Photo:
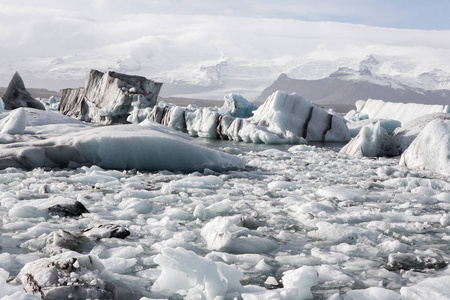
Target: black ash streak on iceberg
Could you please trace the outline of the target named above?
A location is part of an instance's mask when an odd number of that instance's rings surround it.
[[[91,70],[87,79],[85,88],[69,89],[65,89],[61,91],[61,100],[59,110],[63,114],[74,117],[83,121],[105,124],[125,124],[131,110],[135,107],[139,109],[142,108],[155,106],[162,83],[158,83],[141,76],[136,76],[118,73],[110,71],[105,73],[95,70]]]

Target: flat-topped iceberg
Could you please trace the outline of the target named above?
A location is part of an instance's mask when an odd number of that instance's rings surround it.
[[[112,169],[162,170],[181,171],[201,171],[205,169],[211,169],[217,171],[244,168],[244,162],[238,157],[205,147],[197,144],[188,136],[161,125],[151,122],[144,122],[140,125],[124,125],[93,127],[82,123],[74,124],[62,123],[57,113],[41,112],[39,116],[47,120],[33,120],[35,124],[45,124],[47,125],[25,127],[30,116],[36,118],[38,111],[22,110],[11,115],[9,119],[3,126],[1,138],[10,142],[0,146],[0,168],[15,167],[28,169],[39,167],[55,167],[59,168],[74,167],[85,165],[97,165],[103,168]]]
[[[388,119],[397,120],[404,124],[418,117],[429,114],[436,113],[450,113],[450,105],[430,105],[426,104],[404,103],[387,102],[380,100],[369,99],[366,101],[361,100],[356,102],[356,109],[347,114],[347,118],[356,117],[359,119]]]

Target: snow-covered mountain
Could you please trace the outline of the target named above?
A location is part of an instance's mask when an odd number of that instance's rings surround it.
[[[342,66],[324,78],[317,79],[301,78],[298,73],[282,74],[255,99],[256,103],[261,103],[276,90],[283,90],[289,92],[295,92],[316,103],[345,111],[352,107],[357,100],[367,100],[368,98],[381,99],[392,102],[405,102],[431,104],[450,104],[450,73],[437,69],[426,72],[421,72],[423,67],[404,59],[381,57],[369,55],[356,66]]]
[[[411,94],[420,94],[427,98],[429,93],[437,94],[427,100],[420,97],[412,96],[411,102],[435,102],[442,103],[441,95],[445,100],[448,94],[445,90],[450,89],[450,73],[432,66],[416,62],[406,57],[392,57],[373,55],[369,55],[362,60],[351,58],[342,58],[330,60],[300,59],[289,57],[277,60],[259,61],[234,59],[222,54],[217,60],[210,60],[200,64],[190,64],[178,69],[160,72],[156,75],[156,79],[165,82],[161,95],[205,99],[220,99],[226,94],[232,92],[240,93],[251,100],[266,100],[256,97],[282,73],[292,78],[306,80],[318,80],[326,78],[333,78],[345,81],[343,85],[359,82],[364,85],[383,86],[383,89],[391,89],[396,90],[392,96],[387,96],[389,101],[396,101],[395,96],[399,94],[406,94],[399,101],[408,101]],[[368,90],[368,97],[376,97],[371,95]],[[298,91],[301,95],[303,91]]]
[[[218,58],[199,61],[187,61],[183,64],[166,61],[155,63],[152,52],[141,47],[123,59],[117,59],[110,55],[90,57],[86,56],[59,57],[46,60],[31,59],[9,62],[0,69],[0,76],[5,82],[12,71],[18,69],[29,87],[44,87],[56,90],[62,88],[83,86],[85,78],[93,65],[98,66],[100,70],[111,70],[131,74],[142,75],[164,83],[160,95],[164,97],[177,97],[218,100],[228,93],[239,93],[251,101],[263,102],[270,93],[277,89],[298,93],[313,101],[324,104],[352,105],[356,99],[379,98],[389,101],[397,101],[444,104],[449,102],[450,70],[443,70],[432,64],[419,62],[408,57],[394,56],[368,55],[364,58],[314,59],[301,59],[290,56],[275,60],[253,59],[237,59],[220,52]],[[289,82],[280,82],[289,77]]]
[[[341,67],[335,72],[330,75],[330,77],[339,77],[344,80],[361,81],[365,81],[381,85],[387,85],[393,88],[398,89],[435,90],[450,89],[450,73],[440,69],[432,69],[428,71],[424,71],[424,67],[407,59],[396,57],[384,57],[372,55],[368,55],[365,59],[360,62],[358,68]]]

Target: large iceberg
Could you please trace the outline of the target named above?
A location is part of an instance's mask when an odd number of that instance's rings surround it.
[[[356,101],[356,110],[349,112],[345,117],[349,122],[347,125],[353,138],[348,144],[341,149],[340,153],[352,156],[365,156],[369,157],[398,156],[402,154],[411,144],[425,127],[434,120],[450,120],[450,109],[448,105],[433,105],[415,104],[393,103],[369,99],[368,101]]]
[[[177,130],[188,133],[189,135],[215,139],[233,140],[247,142],[273,144],[289,143],[294,144],[309,142],[346,142],[350,140],[350,134],[343,117],[328,113],[328,111],[308,101],[296,94],[289,94],[285,92],[277,91],[270,96],[263,105],[253,112],[254,116],[247,118],[234,117],[232,113],[222,114],[223,109],[186,107],[179,107],[162,104],[155,107],[152,111],[147,110],[136,110],[130,115],[129,122],[138,123],[147,118],[158,123],[169,126]]]
[[[450,120],[434,120],[429,123],[425,127],[417,137],[406,150],[402,155],[400,163],[410,168],[419,169],[425,169],[445,174],[450,175]]]
[[[450,113],[450,105],[429,105],[425,104],[403,103],[386,102],[382,100],[369,99],[366,101],[357,101],[357,107],[356,111],[352,111],[353,114],[358,114],[359,119],[388,119],[397,120],[404,124],[418,117],[429,114],[436,113]]]
[[[140,76],[135,76],[118,73],[110,71],[105,73],[95,70],[91,70],[87,79],[85,88],[69,89],[65,89],[61,91],[61,101],[59,107],[59,111],[66,115],[74,117],[83,121],[105,124],[122,124],[127,123],[127,119],[131,111],[136,108],[141,109],[148,107],[152,107],[156,104],[158,95],[163,83],[158,83]]]
[[[139,125],[125,125],[93,127],[67,117],[60,117],[57,113],[41,112],[40,119],[36,117],[38,111],[29,109],[15,113],[15,118],[10,118],[2,126],[8,130],[0,135],[3,144],[0,145],[0,168],[15,167],[28,169],[39,167],[55,167],[59,168],[74,167],[93,164],[108,169],[166,170],[177,171],[201,171],[205,169],[224,170],[243,168],[244,164],[243,160],[235,156],[196,144],[189,136],[182,134],[164,126],[147,121]],[[27,120],[30,115],[40,120],[30,121],[35,124],[43,124],[40,126],[23,127],[24,124],[30,124]],[[68,122],[62,125],[62,119],[69,119],[79,123],[72,124]]]
[[[328,113],[328,111],[306,100],[302,97],[294,93],[290,94],[285,92],[277,91],[267,98],[267,100],[254,113],[254,115],[249,122],[257,126],[266,127],[269,131],[282,136],[292,136],[300,137],[312,142],[345,142],[350,140],[348,129],[343,118],[333,114]]]
[[[17,71],[12,78],[7,88],[2,97],[5,109],[10,110],[15,109],[21,107],[27,107],[34,108],[42,110],[46,110],[43,104],[37,100],[33,98],[26,88],[22,78]]]
[[[412,120],[408,122],[402,126],[394,130],[392,134],[394,138],[402,153],[406,150],[409,146],[425,127],[427,124],[434,120],[450,120],[450,113],[434,113],[432,114],[424,115]]]

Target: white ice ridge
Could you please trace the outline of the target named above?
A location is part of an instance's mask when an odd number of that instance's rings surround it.
[[[251,118],[241,118],[222,114],[215,108],[200,108],[169,106],[165,105],[157,106],[151,110],[135,110],[128,120],[136,124],[146,118],[158,123],[166,125],[180,131],[186,132],[190,135],[208,138],[241,141],[256,143],[275,144],[296,144],[308,142],[346,142],[350,140],[350,135],[344,119],[340,116],[328,113],[328,111],[306,100],[302,97],[294,93],[290,94],[281,91],[277,91],[267,98],[264,104],[254,111]]]
[[[0,168],[17,167],[28,169],[39,167],[74,167],[93,164],[108,169],[122,169],[187,171],[201,171],[205,169],[220,170],[236,169],[245,167],[243,160],[235,156],[196,144],[190,137],[158,124],[147,122],[137,125],[125,125],[94,127],[88,126],[79,122],[72,124],[74,120],[67,117],[61,117],[58,113],[43,112],[27,108],[11,113],[18,118],[13,121],[9,120],[4,123],[0,141]],[[47,124],[22,128],[28,118],[32,124]],[[13,136],[7,132],[25,134]]]
[[[361,115],[366,115],[366,118],[373,119],[391,119],[400,121],[403,124],[421,116],[434,113],[450,113],[450,105],[432,105],[408,103],[401,103],[385,102],[381,100],[368,99],[367,101],[357,101],[357,112]]]

